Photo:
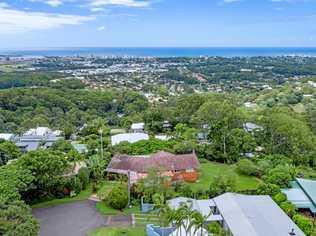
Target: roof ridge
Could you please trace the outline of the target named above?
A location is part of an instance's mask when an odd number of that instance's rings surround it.
[[[313,181],[311,180],[309,180],[301,178],[296,178],[296,181],[300,188],[308,198],[314,206],[315,207],[316,207],[316,203],[313,199],[305,189],[300,182],[301,181],[307,181],[305,180],[309,181]]]

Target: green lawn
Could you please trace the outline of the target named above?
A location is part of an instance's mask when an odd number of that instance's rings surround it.
[[[67,197],[59,199],[55,199],[39,203],[33,205],[30,207],[35,208],[46,207],[56,205],[68,203],[84,200],[88,199],[91,196],[92,192],[92,185],[89,185],[86,189],[80,192],[81,193],[74,197]]]
[[[143,227],[139,227],[131,228],[133,227],[125,228],[115,228],[105,227],[103,228],[99,228],[92,232],[87,235],[90,236],[146,236],[145,228]]]
[[[126,215],[131,214],[140,213],[140,206],[133,206],[130,208],[126,208],[121,211],[114,209],[109,206],[104,202],[98,202],[96,205],[96,207],[101,214],[106,215],[118,215],[122,214]]]
[[[236,166],[234,165],[230,165],[213,162],[208,162],[206,163],[201,163],[200,174],[199,180],[195,183],[191,184],[192,189],[195,190],[200,190],[198,189],[206,190],[209,188],[209,184],[210,180],[216,176],[223,174],[235,174],[237,177],[237,190],[241,190],[252,189],[256,188],[256,187],[260,181],[260,180],[254,177],[250,177],[238,174],[236,170]]]
[[[109,181],[105,180],[101,182],[98,186],[97,194],[100,198],[104,197],[110,192],[113,187],[121,185],[122,183],[118,181]]]

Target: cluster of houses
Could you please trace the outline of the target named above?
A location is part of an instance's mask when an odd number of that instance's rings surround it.
[[[247,195],[232,193],[226,193],[211,199],[199,200],[181,197],[174,198],[167,202],[171,209],[177,209],[184,204],[188,204],[192,209],[201,213],[205,218],[205,225],[214,222],[218,222],[229,235],[240,236],[265,236],[269,235],[274,236],[301,236],[305,235],[302,231],[270,197],[266,195]],[[171,181],[182,180],[180,181],[194,182],[198,180],[200,163],[195,153],[181,155],[177,155],[163,151],[147,156],[114,155],[106,170],[110,174],[121,174],[129,176],[131,183],[135,183],[140,180],[146,177],[151,170],[157,170],[161,175],[170,177]],[[306,210],[315,215],[316,209],[316,181],[301,179],[297,179],[291,183],[291,188],[282,190],[287,196],[288,200],[294,204],[300,210]],[[188,235],[188,233],[184,227],[176,228],[174,226],[163,228],[149,223],[146,227],[147,236],[165,236]],[[193,229],[190,235],[194,236],[209,235],[205,229]],[[152,209],[150,204],[143,204],[147,206],[143,208],[145,212]]]
[[[62,135],[62,131],[58,130],[51,130],[50,128],[46,127],[36,127],[38,128],[33,128],[28,130],[21,135],[17,135],[10,133],[1,133],[0,135],[0,139],[4,139],[4,140],[13,142],[19,147],[22,152],[27,152],[36,150],[42,148],[42,149],[46,149],[52,146],[58,140],[63,138]]]
[[[189,205],[192,209],[201,213],[205,219],[205,224],[217,222],[227,231],[229,235],[240,236],[264,236],[268,235],[293,236],[303,236],[304,234],[297,226],[269,196],[261,195],[247,195],[232,193],[226,193],[211,199],[199,200],[181,197],[174,198],[167,202],[171,209],[177,209],[184,204]],[[162,176],[166,176],[172,181],[177,181],[194,182],[198,180],[200,163],[194,151],[191,153],[178,155],[164,151],[160,151],[151,155],[133,156],[122,154],[115,154],[106,168],[107,174],[112,174],[127,175],[131,184],[135,183],[144,178],[153,170],[159,172]],[[62,132],[57,130],[54,131],[46,127],[36,127],[38,128],[28,130],[20,136],[12,134],[4,133],[0,133],[0,139],[8,140],[13,142],[24,152],[32,151],[41,148],[45,149],[51,147],[57,140],[62,139]],[[315,216],[316,210],[316,181],[297,178],[290,183],[290,188],[281,190],[286,194],[289,201],[293,203],[300,211],[307,211]],[[148,140],[149,136],[145,132],[145,123],[136,123],[131,126],[130,132],[111,136],[112,146],[126,141],[132,143],[142,140]],[[180,235],[187,235],[186,229],[182,226],[177,229],[173,227],[164,228],[150,224],[146,226],[147,235],[152,236],[169,235],[173,236],[178,235],[180,230]],[[262,130],[262,127],[252,123],[245,123],[243,127],[245,131],[251,133]],[[202,228],[198,230],[194,229],[189,235],[208,235],[207,231]],[[85,147],[77,143],[73,143],[81,152],[85,152]],[[165,122],[166,127],[170,124]]]

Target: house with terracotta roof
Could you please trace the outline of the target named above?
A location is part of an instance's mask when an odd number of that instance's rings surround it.
[[[161,151],[154,154],[147,156],[133,156],[122,154],[118,154],[113,157],[106,170],[109,173],[114,173],[118,174],[129,175],[132,183],[134,183],[141,179],[145,178],[151,170],[155,170],[159,171],[162,176],[166,176],[171,177],[172,181],[181,180],[188,182],[195,182],[199,177],[198,171],[200,164],[197,157],[195,153],[185,154],[178,155],[163,151]]]

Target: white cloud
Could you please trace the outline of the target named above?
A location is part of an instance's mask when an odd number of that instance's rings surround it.
[[[103,12],[106,10],[104,8],[100,7],[94,7],[90,8],[90,11],[93,12]]]
[[[97,31],[104,31],[105,30],[105,26],[101,26],[97,28]]]
[[[224,3],[229,3],[240,2],[242,0],[223,0]]]
[[[108,5],[118,6],[133,7],[142,8],[150,6],[150,1],[142,0],[90,0],[91,2],[90,6],[91,5],[93,7],[100,7]]]
[[[94,19],[94,17],[90,16],[71,15],[63,14],[54,14],[39,12],[25,11],[21,10],[17,10],[5,7],[0,7],[0,30],[1,28],[0,34],[8,34],[24,32],[38,30],[43,30],[60,27],[72,25],[79,25],[85,22],[90,21]]]
[[[34,2],[38,2],[46,4],[52,7],[58,7],[64,4],[64,3],[70,1],[68,0],[29,0],[27,1]],[[74,0],[69,0],[72,1]]]
[[[0,2],[0,8],[7,8],[10,6],[8,4],[4,2]]]
[[[63,4],[64,3],[60,0],[49,0],[44,2],[52,7],[57,7]]]

